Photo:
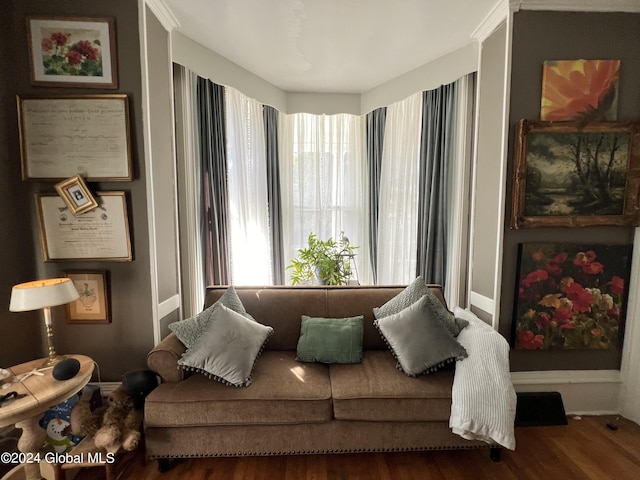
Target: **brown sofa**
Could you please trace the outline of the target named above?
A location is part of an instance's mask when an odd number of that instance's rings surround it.
[[[273,327],[274,332],[255,364],[252,384],[248,387],[226,386],[199,373],[191,374],[178,368],[177,362],[186,349],[172,332],[148,354],[148,367],[160,375],[163,383],[147,397],[145,405],[145,432],[147,453],[153,460],[180,457],[260,455],[448,449],[491,447],[483,442],[466,440],[452,433],[448,425],[450,413],[454,366],[412,379],[396,369],[396,361],[373,324],[372,308],[380,306],[402,291],[402,287],[367,286],[315,287],[235,287],[246,309],[257,321]],[[338,364],[302,363],[295,360],[302,314],[320,317],[348,317],[364,314],[363,362],[359,364]],[[206,305],[212,305],[225,291],[227,287],[209,287],[206,296]],[[429,286],[444,301],[439,286]]]

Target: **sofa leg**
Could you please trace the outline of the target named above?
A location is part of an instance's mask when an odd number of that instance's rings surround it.
[[[492,461],[496,462],[500,462],[501,458],[501,448],[497,447],[492,447],[490,450],[490,457]]]
[[[169,458],[159,458],[158,460],[157,458],[158,464],[158,471],[161,473],[167,472],[171,467],[172,466],[171,461]]]

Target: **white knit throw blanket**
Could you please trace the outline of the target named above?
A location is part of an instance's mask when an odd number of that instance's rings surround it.
[[[454,316],[469,320],[469,325],[462,330],[456,339],[464,346],[468,354],[468,358],[457,362],[452,391],[452,405],[449,425],[453,432],[466,439],[484,441],[488,443],[500,445],[511,450],[515,450],[514,426],[516,406],[516,396],[510,376],[509,359],[509,346],[505,338],[470,311],[455,307]]]

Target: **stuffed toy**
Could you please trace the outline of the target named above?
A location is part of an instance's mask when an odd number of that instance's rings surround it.
[[[134,408],[133,398],[127,393],[123,385],[119,385],[110,395],[106,404],[91,412],[88,401],[82,397],[73,408],[70,415],[71,431],[75,434],[93,437],[96,447],[103,448],[110,453],[115,453],[121,448],[127,451],[134,450],[138,445],[140,438],[140,431],[142,423],[143,412]]]

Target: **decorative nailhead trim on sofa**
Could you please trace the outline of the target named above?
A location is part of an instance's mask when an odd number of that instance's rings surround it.
[[[414,448],[409,447],[405,448],[385,449],[332,449],[310,450],[298,450],[276,451],[266,452],[262,451],[258,452],[254,451],[250,452],[235,452],[226,454],[214,453],[208,453],[196,455],[183,456],[177,455],[149,455],[151,460],[166,458],[196,458],[219,457],[265,456],[286,455],[323,454],[358,453],[387,453],[400,452],[423,451],[463,450],[468,450],[490,448],[502,448],[496,444],[487,444],[485,445],[459,446],[420,447]]]

